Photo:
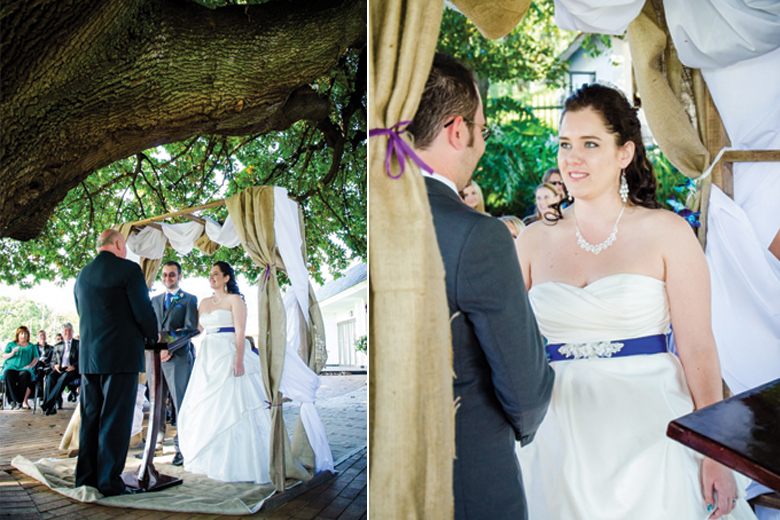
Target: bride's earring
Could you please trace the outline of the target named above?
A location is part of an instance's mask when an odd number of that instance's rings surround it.
[[[621,176],[619,193],[622,200],[625,205],[628,199],[629,190],[624,169],[621,172]]]

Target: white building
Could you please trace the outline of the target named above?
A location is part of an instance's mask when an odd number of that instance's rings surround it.
[[[569,46],[560,57],[561,61],[568,62],[569,68],[566,89],[558,93],[561,105],[569,95],[585,84],[596,82],[602,82],[618,88],[625,94],[630,103],[634,104],[635,100],[636,87],[633,75],[631,55],[627,38],[610,36],[610,47],[606,47],[600,40],[596,45],[600,53],[597,57],[588,54],[583,46],[584,34],[580,34]],[[640,109],[638,114],[642,127],[644,141],[646,146],[653,145],[652,135],[645,117],[644,111]]]
[[[585,35],[580,34],[560,57],[562,61],[569,63],[568,82],[568,92],[573,92],[585,84],[600,81],[610,83],[619,88],[631,99],[634,90],[631,57],[627,39],[610,36],[611,48],[607,48],[599,41],[597,46],[601,53],[595,57],[588,55],[582,45]]]
[[[368,334],[368,298],[367,263],[361,263],[346,271],[342,277],[327,283],[316,292],[325,327],[326,345],[328,356],[326,365],[348,367],[366,367],[368,362],[367,354],[355,351],[355,341]]]

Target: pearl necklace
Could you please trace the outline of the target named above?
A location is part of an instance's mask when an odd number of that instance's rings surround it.
[[[627,205],[624,204],[618,216],[612,231],[605,241],[595,245],[591,244],[584,239],[580,232],[578,225],[575,210],[572,211],[574,216],[576,233],[578,240],[578,245],[583,249],[597,255],[602,251],[606,249],[614,243],[618,230],[618,224]]]
[[[215,294],[212,298],[212,301],[214,305],[218,305],[224,298],[224,296],[218,300],[215,300],[216,295]]]

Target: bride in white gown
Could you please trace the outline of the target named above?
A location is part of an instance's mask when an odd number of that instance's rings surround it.
[[[636,112],[620,92],[601,85],[588,85],[567,99],[560,128],[558,162],[567,189],[575,200],[573,206],[548,216],[548,221],[530,225],[517,239],[517,249],[530,298],[556,375],[550,409],[532,444],[518,450],[531,520],[651,520],[755,519],[744,498],[744,481],[738,486],[732,471],[665,436],[669,421],[723,399],[720,369],[710,322],[709,277],[704,255],[686,220],[659,208],[652,168],[646,157]],[[678,356],[667,351],[666,338],[673,324]]]
[[[199,310],[199,328],[205,335],[199,348],[179,415],[177,427],[185,471],[202,474],[219,481],[269,483],[269,450],[271,422],[264,390],[259,357],[250,348],[249,342],[245,338],[246,306],[239,292],[232,267],[224,262],[217,262],[210,271],[209,280],[214,292],[214,297],[202,301]]]

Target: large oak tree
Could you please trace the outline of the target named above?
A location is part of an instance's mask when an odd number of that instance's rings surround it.
[[[70,190],[97,169],[142,150],[204,134],[243,135],[285,129],[298,119],[323,120],[330,111],[328,101],[307,85],[330,70],[349,47],[366,38],[366,3],[359,0],[274,1],[259,5],[236,5],[212,9],[188,0],[112,0],[80,1],[44,0],[32,2],[21,0],[2,2],[2,135],[0,209],[0,236],[26,240],[37,237],[55,206]]]
[[[0,236],[22,241],[45,240],[40,232],[50,226],[55,208],[94,225],[104,225],[107,219],[95,217],[108,204],[95,196],[112,189],[121,202],[128,188],[135,195],[140,209],[129,214],[141,218],[169,209],[170,205],[207,203],[210,187],[230,182],[229,193],[248,185],[269,181],[288,185],[292,195],[311,210],[330,209],[345,229],[342,238],[355,238],[347,245],[362,254],[365,215],[362,228],[350,229],[349,209],[340,212],[323,192],[342,175],[338,193],[344,198],[347,184],[354,191],[354,178],[366,173],[352,171],[352,182],[345,181],[343,170],[354,170],[365,145],[365,74],[366,0],[271,1],[255,5],[206,6],[190,0],[36,0],[4,1],[0,12],[2,27],[2,148],[0,152]],[[273,145],[274,152],[288,154],[265,167],[232,172],[236,152],[251,148],[256,154],[269,145],[262,136],[279,134],[282,145]],[[143,151],[163,144],[183,142],[180,154],[168,160],[158,160]],[[321,178],[304,183],[278,182],[282,173],[302,175],[307,168]],[[36,258],[13,259],[18,274],[32,271]],[[33,248],[4,239],[5,248],[29,257]],[[4,264],[3,278],[9,282],[18,281]],[[36,249],[56,250],[56,245],[38,245]],[[187,180],[191,180],[201,191],[188,189]],[[141,185],[148,185],[148,195],[138,193]],[[59,238],[77,239],[78,232]],[[129,218],[117,209],[115,217]]]

